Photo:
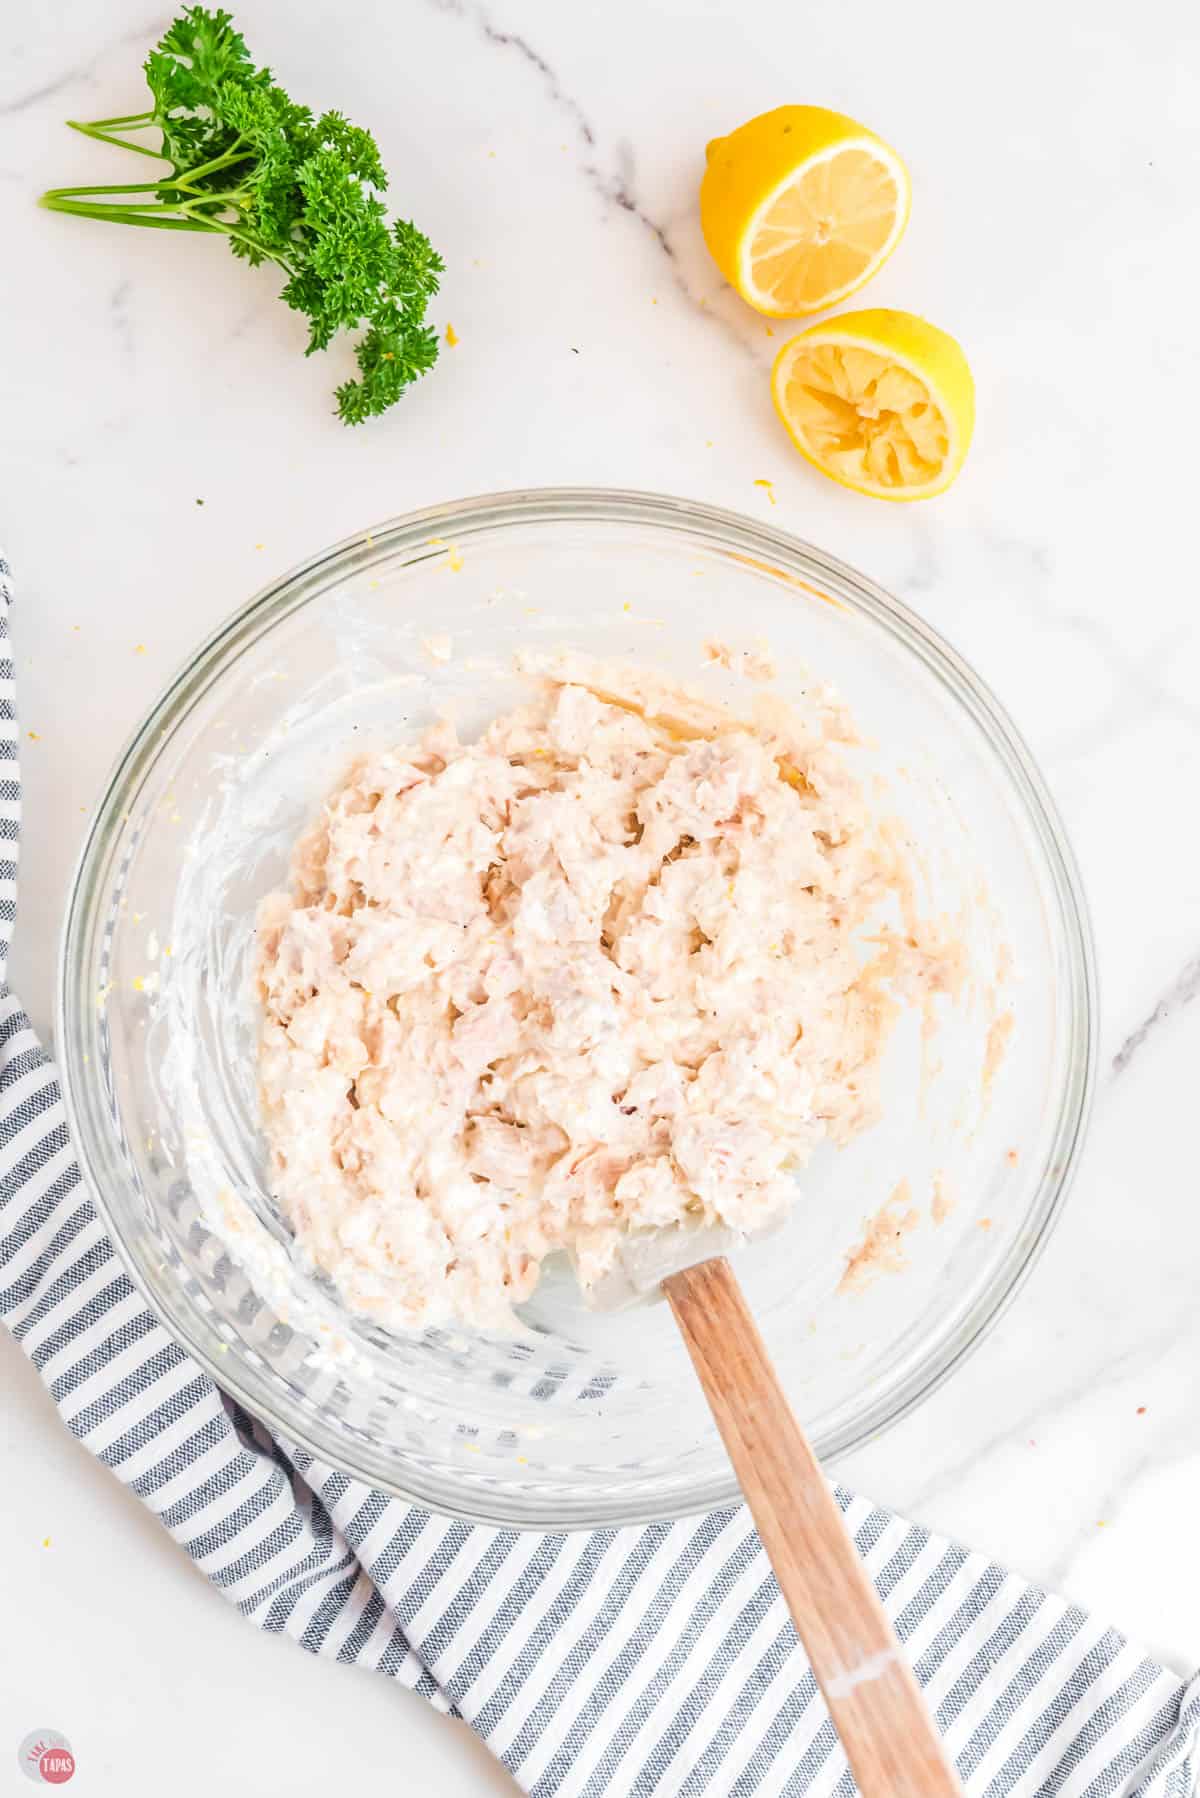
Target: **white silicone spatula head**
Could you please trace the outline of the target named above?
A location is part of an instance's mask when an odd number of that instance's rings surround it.
[[[623,1238],[612,1266],[589,1287],[582,1288],[588,1309],[605,1312],[622,1310],[640,1302],[663,1297],[663,1283],[672,1276],[699,1263],[720,1256],[731,1256],[749,1239],[722,1225],[675,1225],[666,1228],[631,1232]]]

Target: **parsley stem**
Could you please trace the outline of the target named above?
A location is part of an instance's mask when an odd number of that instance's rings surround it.
[[[64,196],[69,190],[43,195],[39,203],[48,209],[101,220],[148,227],[210,232],[222,230],[222,226],[190,217],[180,217],[168,211],[160,204],[119,204],[107,206],[85,201],[76,201]]]
[[[68,121],[72,128],[89,138],[129,150],[159,160],[166,160],[160,150],[155,150],[104,130],[101,126],[108,123],[116,123],[120,121],[98,121],[91,123]]]
[[[86,122],[71,120],[66,121],[69,128],[84,131],[93,126],[97,127],[124,126],[134,125],[139,126],[148,126],[157,122],[157,115],[155,111],[149,110],[137,114],[125,115],[118,115]]]
[[[194,206],[218,199],[230,204],[228,196],[198,196],[196,201],[171,204],[131,202],[106,205],[79,199],[79,195],[155,190],[162,183],[129,188],[104,187],[48,190],[38,202],[48,209],[99,220],[153,228],[185,230],[224,234],[254,250],[265,260],[275,263],[290,277],[297,273],[292,263],[279,252],[267,248],[237,224],[193,211]]]
[[[162,193],[164,189],[173,186],[173,182],[161,180],[160,181],[135,184],[106,184],[90,186],[67,187],[49,190],[42,196],[42,203],[64,197],[147,192]]]
[[[184,188],[193,188],[197,180],[237,163],[251,158],[254,153],[250,148],[237,150],[235,146],[225,153],[196,168],[189,170],[185,176],[181,176],[176,184]]]

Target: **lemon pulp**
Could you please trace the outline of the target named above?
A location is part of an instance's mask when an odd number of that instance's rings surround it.
[[[755,226],[745,251],[753,291],[777,314],[804,314],[854,290],[882,260],[894,231],[901,201],[893,169],[868,149],[852,146],[810,164],[770,202]]]
[[[953,338],[915,315],[879,309],[845,316],[802,333],[783,346],[776,363],[772,386],[777,410],[800,452],[825,473],[860,492],[896,499],[927,497],[947,487],[964,462],[975,419],[973,382],[963,353]]]

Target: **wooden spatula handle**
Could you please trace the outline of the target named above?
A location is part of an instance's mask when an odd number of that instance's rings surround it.
[[[868,1576],[817,1461],[788,1404],[729,1263],[724,1258],[705,1261],[668,1278],[663,1284],[814,1674],[823,1693],[863,1798],[963,1798],[961,1785],[946,1756],[909,1665]]]

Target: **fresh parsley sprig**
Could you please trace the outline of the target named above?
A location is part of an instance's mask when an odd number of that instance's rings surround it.
[[[327,347],[338,332],[367,328],[355,347],[360,379],[347,381],[336,392],[338,414],[350,425],[386,410],[437,359],[438,339],[424,317],[444,265],[424,235],[409,221],[388,222],[378,195],[388,184],[374,138],[334,110],[315,117],[274,82],[268,68],[256,68],[228,12],[187,7],[147,58],[145,72],[153,103],[145,112],[69,125],[89,137],[170,163],[162,179],[125,185],[52,189],[40,201],[53,210],[131,225],[224,234],[233,253],[253,264],[275,263],[287,277],[281,298],[309,319],[308,354]],[[138,139],[152,130],[160,134],[159,148]]]

